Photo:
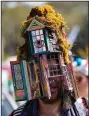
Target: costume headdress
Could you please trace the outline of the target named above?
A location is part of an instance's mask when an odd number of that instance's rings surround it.
[[[32,9],[30,13],[28,14],[27,19],[26,21],[22,22],[21,35],[25,40],[25,43],[21,46],[18,48],[18,52],[17,61],[11,61],[11,65],[13,80],[15,91],[16,100],[22,100],[35,99],[33,98],[48,96],[50,99],[51,95],[50,88],[48,78],[55,77],[59,78],[63,77],[64,83],[63,82],[64,85],[63,86],[67,94],[71,94],[71,92],[74,96],[76,98],[78,94],[77,93],[76,86],[74,81],[72,68],[71,63],[71,55],[69,50],[70,45],[66,38],[66,34],[64,30],[66,26],[64,19],[61,14],[55,12],[55,11],[52,7],[48,5],[44,5],[43,7],[39,7],[39,6]],[[52,64],[47,61],[51,61],[52,59],[55,63],[56,64]]]

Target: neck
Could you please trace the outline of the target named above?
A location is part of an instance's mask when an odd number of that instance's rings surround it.
[[[39,103],[40,109],[39,110],[41,114],[45,114],[43,113],[50,114],[50,113],[53,114],[59,112],[61,109],[61,100],[59,100],[52,104],[46,104],[40,99],[39,98]]]

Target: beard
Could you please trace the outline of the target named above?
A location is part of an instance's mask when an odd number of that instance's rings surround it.
[[[46,104],[53,104],[58,101],[62,99],[63,93],[62,80],[61,79],[57,77],[58,78],[49,78],[49,82],[51,94],[51,97],[50,98],[46,97],[41,98],[42,101]]]
[[[53,104],[58,101],[61,100],[62,100],[62,96],[63,96],[62,92],[58,92],[60,93],[56,92],[54,93],[50,93],[52,94],[51,98],[45,97],[41,98],[42,101],[46,104]]]

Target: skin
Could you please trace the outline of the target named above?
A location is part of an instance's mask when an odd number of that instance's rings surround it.
[[[88,77],[80,72],[74,72],[76,83],[76,84],[78,88],[79,93],[79,97],[83,97],[88,98]]]
[[[50,99],[46,97],[47,98],[39,99],[39,115],[42,116],[61,116],[60,112],[61,108],[61,103],[62,99],[61,101],[62,89],[62,77],[53,77],[49,78],[49,83],[51,91],[51,98]],[[52,60],[47,63],[49,64],[54,64],[57,62],[53,60]]]
[[[50,87],[51,89],[51,93],[52,95],[50,99],[46,97],[47,98],[41,99],[39,99],[40,108],[39,111],[40,116],[61,116],[60,112],[61,108],[61,99],[62,85],[61,79],[57,77],[58,78],[53,77],[55,78],[49,78]]]

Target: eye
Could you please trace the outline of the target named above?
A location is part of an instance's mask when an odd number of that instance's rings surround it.
[[[81,75],[80,77],[79,75],[77,78],[76,76],[76,81],[80,82],[82,79]]]
[[[38,40],[34,42],[34,46],[37,46],[35,47],[40,48],[44,46],[44,41],[42,40]]]

